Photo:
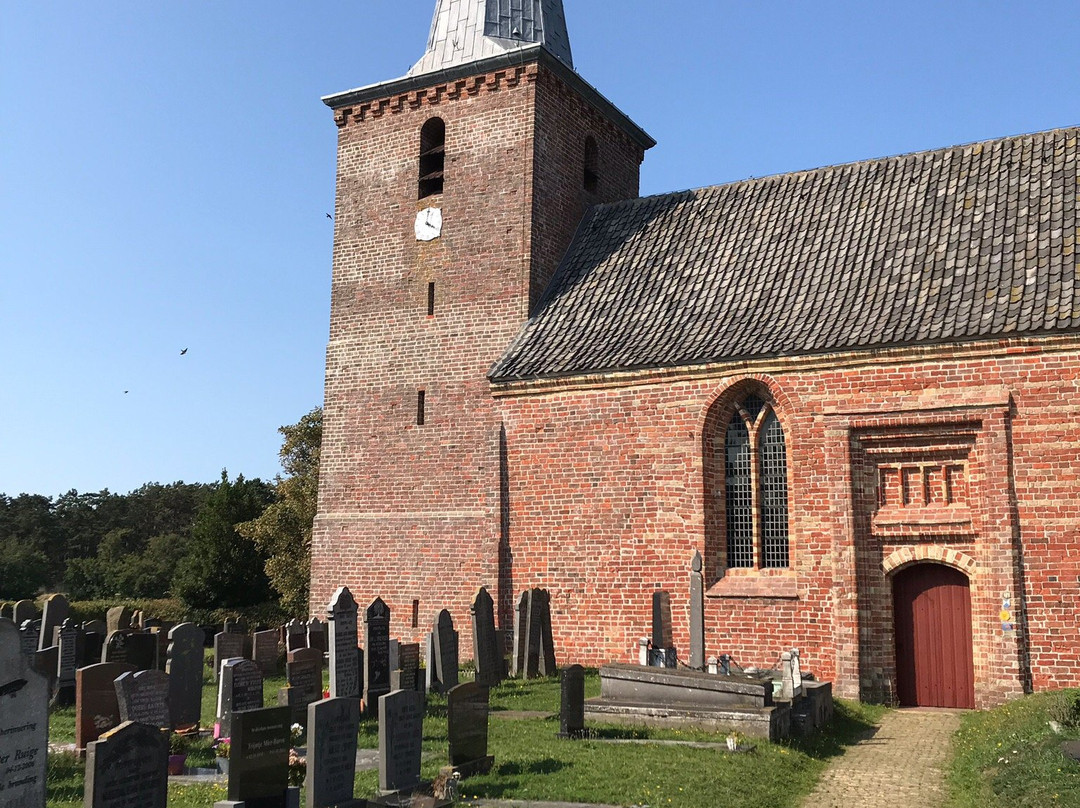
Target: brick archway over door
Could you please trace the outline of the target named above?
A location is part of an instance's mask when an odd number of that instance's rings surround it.
[[[974,708],[974,676],[970,593],[969,580],[962,572],[942,564],[922,563],[903,568],[893,578],[894,621],[898,697],[902,706]]]

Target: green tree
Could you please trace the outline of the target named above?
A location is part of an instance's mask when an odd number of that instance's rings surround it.
[[[287,613],[301,615],[307,612],[310,577],[310,552],[312,528],[317,506],[319,462],[322,436],[322,408],[316,408],[302,417],[298,423],[278,428],[284,439],[279,454],[282,466],[288,476],[276,480],[277,501],[270,505],[259,518],[236,526],[238,532],[255,542],[267,559],[265,570],[270,582],[281,595],[281,604]]]
[[[247,480],[241,475],[234,481],[229,481],[227,471],[223,470],[221,480],[197,513],[187,553],[178,565],[173,581],[173,593],[191,607],[220,608],[246,606],[266,602],[274,596],[264,569],[266,560],[254,541],[239,534],[235,528],[237,524],[257,518],[274,500],[274,487],[258,479]]]
[[[21,543],[17,539],[4,538],[0,540],[0,600],[16,600],[33,597],[40,591],[46,587],[49,581],[49,565],[47,556],[39,550]]]

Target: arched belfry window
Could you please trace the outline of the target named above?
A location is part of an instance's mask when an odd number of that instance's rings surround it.
[[[443,119],[435,117],[428,120],[421,129],[419,163],[419,199],[442,193],[444,182],[446,128]]]
[[[595,140],[592,136],[588,136],[585,141],[584,150],[583,188],[590,193],[594,193],[598,190],[599,180],[599,152],[597,144]]]
[[[726,567],[731,568],[781,568],[789,566],[787,467],[785,439],[782,426],[770,404],[755,393],[740,399],[724,429],[723,445],[724,519],[726,538]]]

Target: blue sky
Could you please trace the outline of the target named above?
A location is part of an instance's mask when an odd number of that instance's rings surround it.
[[[353,2],[54,2],[4,3],[0,25],[0,492],[58,494],[70,489],[128,491],[146,482],[214,481],[222,470],[267,478],[278,472],[279,425],[294,422],[322,400],[324,350],[328,328],[336,129],[319,96],[400,76],[423,52],[435,0],[357,0]],[[659,141],[643,165],[642,193],[650,194],[1080,123],[1080,24],[1074,2],[703,2],[564,0],[577,70]]]

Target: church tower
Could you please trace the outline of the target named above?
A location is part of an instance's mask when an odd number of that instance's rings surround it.
[[[380,595],[391,608],[394,636],[418,642],[440,608],[449,608],[468,646],[468,606],[478,586],[488,586],[507,625],[512,590],[530,585],[513,577],[513,538],[506,515],[506,445],[486,374],[536,306],[587,207],[638,196],[639,164],[654,141],[575,72],[561,0],[438,0],[426,52],[405,77],[325,97],[338,127],[337,176],[330,335],[326,363],[324,429],[318,512],[312,542],[311,611],[320,614],[337,586],[347,585],[362,605]]]

